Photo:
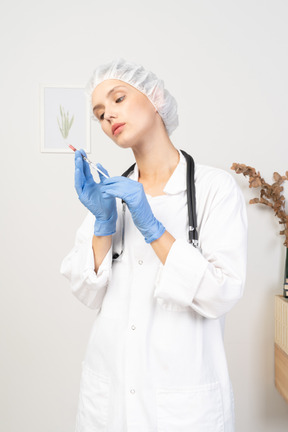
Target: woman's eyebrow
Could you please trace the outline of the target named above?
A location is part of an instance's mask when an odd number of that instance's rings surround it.
[[[126,88],[126,87],[122,85],[119,85],[115,87],[110,90],[109,91],[106,96],[107,97],[111,96],[109,95],[111,94],[118,89],[124,87],[122,88]],[[104,106],[102,104],[98,104],[94,106],[93,111],[93,112],[99,108]]]

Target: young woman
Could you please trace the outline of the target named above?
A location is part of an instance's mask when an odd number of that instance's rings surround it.
[[[61,272],[70,280],[72,291],[83,303],[97,312],[83,365],[76,431],[80,432],[218,432],[234,430],[233,395],[228,372],[223,342],[225,315],[242,296],[246,263],[246,212],[243,197],[232,176],[223,170],[195,164],[196,206],[200,244],[188,242],[187,183],[186,179],[187,163],[183,153],[173,145],[169,137],[178,124],[176,101],[164,87],[163,82],[141,66],[118,59],[96,69],[88,85],[88,89],[93,115],[99,122],[104,133],[123,149],[132,149],[137,164],[127,178],[123,176],[108,178],[100,174],[100,183],[94,181],[88,165],[82,158],[83,151],[75,153],[75,186],[79,199],[90,211],[77,233],[75,246],[62,263]],[[99,164],[100,169],[108,175],[107,171]]]

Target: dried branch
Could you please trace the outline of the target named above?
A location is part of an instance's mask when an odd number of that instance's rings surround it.
[[[273,172],[273,177],[274,183],[270,185],[264,179],[259,172],[256,172],[255,168],[241,164],[233,163],[231,169],[235,171],[238,174],[242,174],[246,177],[249,177],[249,188],[260,188],[260,198],[255,198],[250,200],[249,203],[253,204],[257,203],[265,205],[273,209],[275,214],[278,218],[280,224],[284,224],[284,229],[280,231],[280,234],[285,236],[284,246],[288,247],[288,215],[285,211],[285,197],[282,193],[284,189],[282,185],[284,182],[288,180],[288,170],[283,177],[277,172]]]

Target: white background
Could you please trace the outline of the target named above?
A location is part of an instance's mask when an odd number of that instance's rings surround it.
[[[197,162],[222,168],[234,175],[242,188],[247,203],[249,223],[249,249],[247,281],[245,295],[227,317],[225,341],[236,403],[236,432],[285,432],[288,426],[288,405],[274,388],[274,295],[282,293],[285,251],[277,220],[269,208],[248,205],[249,199],[256,196],[256,191],[248,188],[248,181],[229,169],[234,161],[254,166],[270,183],[273,171],[284,173],[288,168],[287,136],[288,132],[288,58],[288,4],[286,0],[181,0],[111,1],[35,0],[9,2],[2,1],[0,13],[1,75],[1,207],[0,218],[1,240],[0,274],[1,280],[0,430],[7,432],[72,432],[74,428],[81,364],[95,313],[78,302],[70,292],[67,280],[58,273],[61,261],[73,245],[75,232],[87,212],[79,202],[73,187],[73,154],[44,154],[40,152],[39,83],[53,83],[63,85],[86,84],[95,66],[119,56],[141,63],[164,80],[167,87],[179,103],[180,127],[171,135],[172,143],[192,154]],[[101,162],[112,175],[120,175],[133,161],[132,152],[119,149],[101,134],[96,123],[92,125],[92,160]]]

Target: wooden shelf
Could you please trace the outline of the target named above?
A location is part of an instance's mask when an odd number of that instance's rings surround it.
[[[275,341],[274,350],[275,372],[275,385],[278,390],[283,397],[288,403],[288,299],[284,298],[285,297],[279,295],[275,297]]]

